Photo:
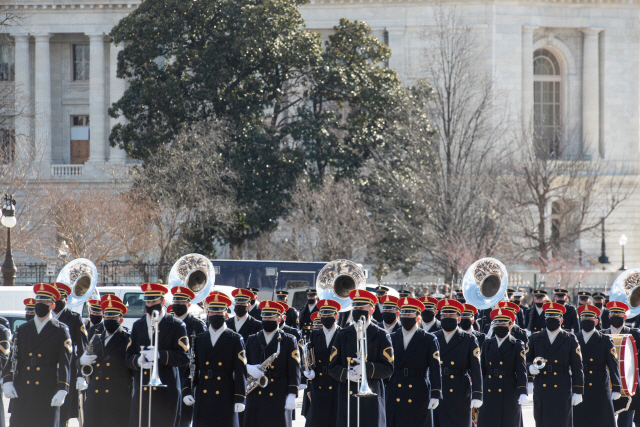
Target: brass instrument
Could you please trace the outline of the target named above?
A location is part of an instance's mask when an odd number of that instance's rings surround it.
[[[205,299],[210,292],[215,283],[215,273],[213,265],[208,258],[199,254],[193,253],[181,257],[171,268],[168,279],[168,286],[170,289],[176,287],[187,287],[195,294],[195,298],[190,303],[196,304]]]
[[[540,370],[544,368],[546,366],[546,362],[544,358],[542,357],[536,357],[533,361],[533,365],[536,369]]]
[[[314,349],[310,345],[310,341],[306,338],[302,338],[298,343],[302,351],[302,360],[305,371],[311,371],[315,366],[315,356]]]
[[[94,334],[85,352],[86,355],[93,355],[95,354],[94,345],[95,340],[99,338],[98,334]],[[88,380],[88,377],[92,375],[93,371],[93,366],[91,365],[82,365],[80,371],[81,369],[81,374],[86,378],[84,379]]]
[[[354,289],[365,289],[366,285],[366,279],[363,270],[356,264],[348,260],[335,260],[326,264],[318,274],[316,285],[317,293],[319,299],[330,299],[339,303],[341,307],[341,312],[349,311],[352,307],[352,301],[349,297],[349,292]]]
[[[191,390],[193,394],[193,383],[195,376],[195,372],[196,368],[195,363],[195,332],[194,332],[191,337],[191,347],[189,355],[189,375]]]
[[[467,270],[463,279],[462,288],[464,297],[468,303],[474,306],[479,310],[487,309],[496,305],[500,300],[504,299],[508,285],[508,273],[503,263],[494,258],[482,258],[471,265]]]
[[[354,395],[358,398],[357,411],[357,426],[360,427],[360,398],[378,395],[369,388],[366,371],[366,361],[368,357],[366,326],[366,319],[363,315],[354,325],[357,335],[357,344],[356,357],[358,362],[361,366],[361,375],[358,381],[358,392]],[[348,384],[347,391],[347,425],[350,426],[350,404],[351,398],[350,383],[350,379],[347,379]],[[353,359],[348,358],[348,363],[350,367]]]
[[[97,286],[98,271],[94,263],[87,259],[83,258],[78,258],[65,265],[58,275],[56,281],[65,284],[71,288],[72,292],[68,297],[67,307],[73,307],[80,306],[86,302],[95,292],[98,300],[100,298],[96,288]]]
[[[247,374],[247,379],[246,394],[248,395],[258,387],[265,388],[268,384],[268,378],[264,375],[257,379]],[[264,373],[278,356],[280,352],[281,337],[278,335],[278,341],[277,348],[276,352],[267,358],[258,368]]]
[[[167,387],[161,381],[159,377],[158,370],[159,360],[158,356],[159,352],[158,346],[159,338],[159,312],[155,309],[152,314],[152,326],[154,330],[154,341],[155,345],[153,345],[153,366],[149,382],[147,385],[149,392],[149,400],[148,423],[148,427],[151,427],[152,392],[153,388],[158,387]],[[143,408],[139,408],[141,412]]]
[[[610,301],[615,301],[622,302],[628,305],[629,309],[626,313],[628,318],[632,318],[640,314],[640,268],[629,268],[620,274],[615,280],[611,287],[609,297]]]
[[[15,381],[17,375],[18,363],[18,350],[17,339],[18,333],[17,330],[14,336],[13,341],[13,342],[11,358],[11,365],[10,372],[12,375],[12,381],[16,382]]]

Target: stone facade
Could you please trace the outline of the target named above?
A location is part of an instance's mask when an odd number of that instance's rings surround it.
[[[581,142],[579,149],[586,159],[600,157],[617,166],[624,165],[629,172],[628,182],[635,182],[640,158],[640,20],[638,0],[554,0],[522,1],[515,0],[496,2],[472,1],[455,3],[459,13],[473,30],[485,59],[481,65],[493,78],[501,92],[507,95],[505,102],[512,117],[531,115],[534,95],[533,55],[537,49],[547,49],[558,61],[562,115],[567,127],[576,131]],[[125,82],[115,77],[117,51],[121,48],[112,44],[107,35],[117,22],[137,7],[139,0],[9,0],[7,4],[26,18],[25,24],[9,31],[15,43],[15,84],[18,92],[33,110],[36,119],[17,119],[14,127],[22,142],[32,144],[42,150],[46,169],[52,179],[70,179],[97,182],[108,178],[108,169],[126,167],[126,157],[121,150],[108,147],[109,130],[116,122],[107,116],[107,108],[126,90]],[[327,36],[342,17],[366,21],[376,36],[388,43],[394,53],[389,65],[397,70],[403,81],[410,83],[424,74],[424,51],[428,46],[426,32],[434,23],[434,6],[431,2],[402,0],[312,0],[301,8],[308,28]],[[607,221],[607,252],[614,267],[621,263],[618,237],[624,232],[629,238],[626,253],[627,265],[635,265],[640,255],[639,187],[635,195]],[[90,116],[90,156],[85,165],[71,165],[72,116]],[[73,81],[73,45],[88,45],[90,68],[89,81]],[[583,236],[579,247],[596,259],[600,251],[600,236]]]

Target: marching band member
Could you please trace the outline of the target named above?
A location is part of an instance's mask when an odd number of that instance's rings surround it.
[[[436,408],[442,398],[440,365],[438,340],[433,334],[426,332],[417,325],[420,320],[420,313],[424,310],[424,306],[419,300],[412,298],[401,298],[399,304],[402,328],[391,335],[395,359],[394,371],[386,387],[387,394],[386,409],[386,422],[388,427],[414,427],[432,426],[432,409]],[[429,401],[425,398],[430,395]]]
[[[441,328],[441,323],[436,317],[438,312],[437,307],[438,301],[435,297],[431,296],[424,296],[418,299],[425,307],[421,314],[421,327],[427,332],[434,333]]]
[[[36,302],[34,298],[28,298],[23,301],[23,302],[25,306],[25,317],[27,321],[28,321],[34,318],[36,314],[35,310],[35,306]]]
[[[473,326],[475,322],[475,318],[474,317],[478,312],[477,308],[471,304],[465,303],[463,312],[461,313],[460,318],[459,326],[462,331],[475,336],[478,342],[478,345],[481,349],[483,343],[485,339],[485,334],[479,331],[475,330]]]
[[[372,318],[378,322],[379,324],[383,322],[383,314],[382,316],[383,307],[381,301],[383,296],[387,295],[389,288],[382,286],[378,286],[375,293],[378,301],[375,305],[375,309]]]
[[[145,283],[140,287],[143,291],[146,308],[146,314],[134,323],[126,350],[127,356],[127,366],[136,372],[133,382],[133,391],[129,423],[130,427],[138,427],[140,411],[143,425],[149,424],[148,416],[149,398],[152,392],[152,423],[153,427],[174,427],[179,414],[180,406],[182,402],[180,382],[180,368],[188,364],[189,341],[184,323],[179,320],[173,315],[166,312],[164,305],[167,288],[162,285],[153,283]],[[159,378],[166,387],[154,387],[152,391],[148,385],[153,366],[157,361]],[[158,337],[159,342],[155,342],[155,332],[152,317],[154,311],[159,312]],[[154,356],[154,348],[158,345],[158,357],[156,362]],[[140,391],[140,378],[142,374],[143,389]],[[139,407],[140,401],[140,393],[142,393],[142,407]]]
[[[288,296],[289,292],[285,290],[281,290],[276,292],[276,301],[286,304],[288,308],[284,314],[286,317],[286,322],[285,320],[286,325],[293,328],[298,329],[300,328],[299,317],[298,311],[294,308],[288,305]]]
[[[213,292],[206,298],[209,329],[196,337],[193,351],[195,351],[195,367],[193,383],[196,390],[191,389],[191,380],[186,377],[184,385],[184,403],[193,407],[193,427],[200,427],[214,425],[240,427],[238,416],[245,408],[246,357],[244,343],[242,336],[228,328],[225,323],[227,309],[231,304],[231,300],[224,294],[220,292]]]
[[[88,333],[88,341],[90,341],[94,334],[101,335],[104,331],[103,316],[103,312],[101,306],[101,300],[94,299],[90,299],[86,302],[89,308],[89,318],[84,325],[85,329]]]
[[[282,305],[283,309],[283,314],[279,323],[279,328],[285,333],[292,335],[299,347],[302,336],[297,328],[291,327],[286,324],[286,316],[284,313],[288,312],[290,307],[286,303],[278,301]],[[299,390],[304,390],[307,386],[307,379],[304,377],[300,377]],[[292,412],[292,420],[296,419],[295,408]],[[305,412],[309,408],[304,407]],[[296,395],[297,398],[297,392]]]
[[[592,296],[594,304],[601,312],[598,323],[596,326],[596,330],[601,330],[610,328],[609,311],[606,307],[604,303],[605,298],[605,294],[601,292],[594,292]]]
[[[244,427],[292,426],[292,412],[296,406],[295,402],[300,380],[300,356],[297,343],[292,335],[283,332],[278,328],[284,308],[280,303],[273,301],[262,301],[260,305],[263,330],[249,337],[246,346],[248,375],[258,379],[264,375],[268,376],[268,385],[264,388],[259,388],[247,395],[244,422]],[[263,372],[259,367],[265,360],[277,352],[279,342],[280,352],[268,369]]]
[[[84,427],[103,427],[124,426],[128,424],[131,404],[132,378],[132,370],[127,366],[126,355],[126,348],[129,342],[130,332],[122,326],[123,316],[128,310],[116,295],[104,295],[101,304],[101,311],[104,315],[103,323],[105,331],[99,334],[100,339],[94,341],[93,355],[83,354],[79,359],[79,370],[86,365],[91,365],[93,370],[90,376],[89,384],[84,405]]]
[[[558,289],[554,289],[554,300],[555,302],[564,306],[566,310],[563,316],[562,328],[566,331],[571,332],[577,333],[579,330],[579,321],[576,309],[576,307],[568,302],[568,290],[560,288],[556,288]]]
[[[578,405],[574,408],[574,425],[578,426],[595,425],[602,427],[615,427],[616,421],[612,400],[616,400],[621,397],[620,388],[620,375],[616,352],[613,341],[610,337],[602,334],[595,329],[600,313],[598,308],[589,304],[584,304],[579,306],[577,311],[580,317],[581,332],[577,334],[577,339],[581,349],[585,384],[582,404]]]
[[[531,333],[539,332],[545,330],[545,319],[543,306],[547,300],[547,291],[540,289],[533,290],[534,302],[525,315],[526,329]]]
[[[520,307],[516,304],[512,302],[504,301],[500,301],[497,305],[500,309],[512,311],[516,316],[516,320],[510,329],[510,334],[518,340],[522,341],[525,346],[528,341],[528,338],[525,330],[519,327],[517,323],[517,314],[521,313]],[[490,324],[484,333],[488,336],[490,329]],[[493,335],[493,333],[490,334]]]
[[[303,401],[301,410],[301,414],[306,417],[307,417],[310,404],[310,397],[311,393],[308,389],[310,388],[307,386],[307,392],[303,394]],[[323,328],[323,326],[321,322],[320,313],[319,311],[312,313],[311,318],[313,325],[313,330],[319,330]],[[301,387],[304,382],[310,384],[310,382],[306,376],[301,376]],[[303,367],[302,362],[300,367]]]
[[[611,327],[602,331],[602,334],[607,335],[630,334],[635,339],[636,343],[640,342],[640,330],[629,327],[625,325],[626,316],[626,312],[629,308],[627,304],[615,301],[610,301],[606,306],[609,312]],[[640,393],[637,392],[633,397],[623,397],[614,401],[613,404],[615,410],[618,411],[628,406],[628,409],[619,413],[617,423],[618,427],[632,427],[635,412],[640,409]],[[627,401],[631,398],[631,402]]]
[[[384,380],[390,377],[393,371],[393,350],[389,335],[384,330],[372,323],[371,317],[377,300],[375,295],[365,290],[354,289],[348,294],[353,302],[352,315],[354,323],[341,331],[336,338],[331,353],[329,363],[329,372],[331,376],[340,382],[338,389],[338,416],[336,426],[356,425],[358,417],[358,399],[355,395],[358,391],[358,382],[362,377],[362,368],[361,361],[357,359],[357,322],[364,316],[367,340],[366,380],[370,388],[377,396],[364,399],[360,399],[359,412],[361,424],[370,427],[377,426],[382,427],[386,426],[385,395]],[[350,400],[350,421],[347,420],[347,396]]]
[[[534,376],[534,418],[538,427],[561,427],[572,426],[573,414],[572,407],[581,403],[584,390],[584,380],[582,368],[582,357],[577,339],[573,334],[564,330],[560,327],[566,310],[565,306],[554,302],[549,302],[542,305],[545,313],[545,330],[539,333],[531,335],[528,342],[527,359],[528,372]],[[544,358],[546,364],[541,371],[536,368],[533,361],[538,357]]]
[[[383,305],[383,309],[382,313],[383,321],[382,326],[389,335],[398,330],[401,329],[401,325],[398,319],[399,312],[398,307],[398,298],[390,295],[383,295],[380,301]]]
[[[523,342],[515,338],[510,332],[516,321],[515,311],[499,308],[491,312],[493,336],[485,340],[481,353],[481,366],[483,374],[483,404],[479,411],[478,427],[520,427],[522,423],[522,416],[521,405],[528,402],[527,379],[525,353],[525,346]],[[515,304],[503,301],[507,304]]]
[[[250,302],[249,313],[255,320],[261,321],[260,302],[257,298],[258,297],[259,289],[257,288],[248,288],[249,292],[250,290],[253,296]]]
[[[400,298],[409,297],[413,297],[413,295],[411,291],[409,290],[399,290],[398,293]]]
[[[579,292],[578,293],[578,309],[581,305],[590,304],[591,304],[591,292],[581,291]]]
[[[313,326],[313,330],[317,330],[322,329],[323,325],[321,320],[320,313],[318,312],[314,312],[311,316],[311,318]]]
[[[88,385],[86,381],[76,368],[78,359],[84,352],[88,343],[88,334],[82,321],[80,314],[73,311],[66,306],[68,298],[72,291],[70,287],[63,283],[56,282],[51,285],[56,287],[61,297],[55,303],[52,315],[54,318],[67,325],[72,341],[72,358],[70,368],[71,381],[69,390],[70,398],[65,400],[65,402],[60,409],[60,425],[65,426],[69,419],[78,417],[78,392],[87,389]]]
[[[522,303],[522,299],[524,296],[524,292],[513,292],[513,296],[510,302],[514,303],[518,308],[516,312],[516,321],[514,326],[518,326],[519,329],[524,329],[525,327],[524,312],[525,314],[524,307],[520,304]]]
[[[191,302],[195,297],[195,293],[187,287],[181,286],[171,287],[171,292],[173,296],[173,303],[172,305],[173,313],[177,319],[185,324],[186,330],[190,345],[198,334],[205,333],[205,325],[199,318],[188,312]],[[193,411],[191,406],[187,405],[183,402],[181,410],[178,416],[178,420],[175,427],[190,427]],[[186,382],[190,372],[188,364],[187,366],[180,368],[181,374],[182,391],[184,391]]]
[[[301,311],[300,316],[300,324],[302,329],[302,333],[305,338],[309,339],[313,329],[312,321],[310,317],[312,313],[319,311],[316,304],[318,300],[316,289],[307,289],[307,303]]]
[[[248,313],[251,300],[254,296],[254,295],[250,290],[238,288],[231,292],[234,299],[234,308],[235,316],[225,322],[230,330],[238,333],[243,337],[243,341],[246,343],[249,336],[256,333],[262,329],[262,325],[260,321],[256,319]]]
[[[336,337],[341,329],[336,322],[341,305],[333,300],[318,300],[319,312],[314,312],[312,316],[316,315],[321,327],[311,333],[310,346],[314,352],[316,364],[313,370],[303,372],[305,377],[309,380],[309,388],[313,404],[309,409],[306,416],[305,427],[321,427],[335,423],[337,416],[339,396],[338,391],[339,382],[329,374],[329,360],[331,356],[331,350],[335,342]]]
[[[3,379],[3,392],[6,398],[12,399],[10,426],[60,426],[60,408],[66,399],[69,389],[71,360],[73,351],[68,326],[52,317],[51,311],[56,301],[60,299],[60,293],[54,286],[42,283],[34,286],[36,295],[35,318],[19,326],[17,331],[17,371],[15,376],[5,369],[5,375]],[[75,400],[69,395],[68,400]],[[14,345],[12,352],[16,350]]]
[[[480,349],[475,336],[464,332],[458,327],[460,315],[464,310],[464,305],[453,299],[443,299],[438,304],[438,309],[441,313],[442,330],[437,331],[435,335],[439,342],[440,350],[440,361],[442,369],[442,379],[443,399],[439,406],[434,410],[434,427],[467,427],[471,425],[472,409],[482,407],[482,376],[480,366]]]

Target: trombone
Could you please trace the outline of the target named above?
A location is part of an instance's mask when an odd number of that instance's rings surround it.
[[[358,398],[357,411],[357,426],[360,427],[360,398],[378,395],[369,388],[366,371],[366,361],[368,357],[366,325],[366,318],[363,316],[356,322],[355,327],[357,335],[357,344],[356,355],[360,365],[361,365],[361,376],[358,382],[358,390],[355,396]],[[347,395],[348,403],[347,407],[348,421],[347,425],[350,426],[350,379],[349,381],[349,387],[347,387]],[[353,359],[348,359],[349,365]]]
[[[159,312],[155,309],[152,314],[152,323],[154,342],[152,342],[154,352],[153,355],[153,366],[149,382],[146,386],[148,387],[149,391],[148,423],[148,427],[151,427],[152,394],[153,387],[167,387],[160,380],[158,372],[158,357],[159,351],[158,347],[159,333]],[[139,427],[141,427],[141,414],[142,408],[140,403],[139,412]],[[140,402],[142,404],[142,387],[140,390],[141,395]],[[141,382],[142,384],[143,371],[141,369]]]

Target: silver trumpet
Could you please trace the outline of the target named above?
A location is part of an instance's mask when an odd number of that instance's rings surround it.
[[[159,350],[158,346],[159,334],[159,312],[155,309],[152,314],[152,326],[154,330],[154,343],[151,343],[154,345],[153,362],[153,366],[149,382],[146,386],[148,387],[149,391],[149,400],[148,423],[148,427],[151,427],[152,392],[154,387],[167,387],[161,381],[159,377],[158,370],[159,361],[158,358]]]
[[[546,362],[544,358],[542,357],[536,357],[533,361],[533,365],[536,369],[541,370],[546,366]]]

